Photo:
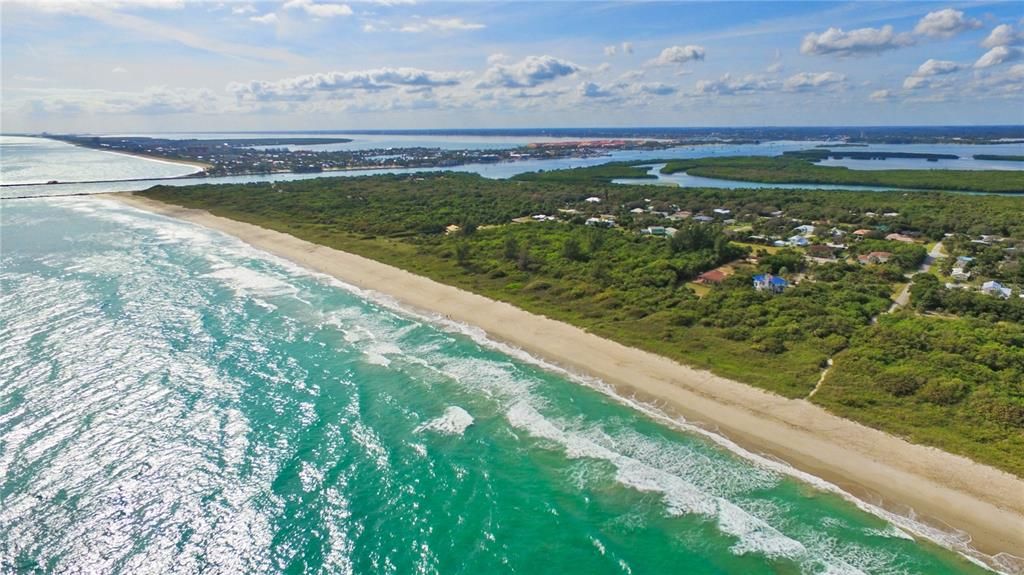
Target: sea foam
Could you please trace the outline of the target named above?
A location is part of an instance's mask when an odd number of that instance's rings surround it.
[[[466,411],[462,408],[457,406],[449,406],[440,417],[431,420],[417,427],[414,431],[418,433],[425,431],[431,431],[442,434],[449,435],[462,435],[466,429],[474,423],[474,418]]]

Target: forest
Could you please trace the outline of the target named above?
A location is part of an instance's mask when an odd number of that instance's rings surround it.
[[[886,187],[922,190],[938,190],[995,193],[1024,193],[1024,171],[1010,170],[945,170],[905,169],[883,170],[852,170],[846,167],[817,165],[812,162],[824,153],[812,150],[803,156],[794,154],[771,157],[735,157],[705,158],[669,161],[661,171],[666,174],[682,172],[695,176],[742,181],[791,184],[817,184]]]
[[[607,184],[630,166],[601,167],[540,173],[510,180],[490,180],[471,174],[442,173],[318,179],[296,182],[151,188],[142,195],[279,230],[313,242],[352,252],[583,327],[591,332],[790,397],[808,397],[832,357],[836,362],[813,400],[852,419],[955,451],[1020,474],[1024,466],[1024,450],[1018,449],[1016,461],[990,442],[993,437],[1012,447],[1024,432],[1024,424],[1004,414],[1024,407],[1024,397],[1007,392],[1021,372],[1007,366],[993,373],[1008,384],[985,392],[980,352],[949,360],[944,374],[961,382],[962,401],[932,408],[923,382],[919,393],[900,395],[862,380],[862,375],[903,367],[930,382],[935,374],[924,355],[888,350],[891,297],[925,256],[923,245],[866,239],[850,253],[885,249],[896,255],[889,264],[864,266],[841,259],[827,263],[809,262],[798,249],[767,251],[745,241],[754,227],[774,225],[787,231],[804,221],[851,230],[864,226],[918,233],[938,239],[951,232],[1024,238],[1024,198],[927,192],[888,193],[781,190],[707,190]],[[952,320],[959,334],[1019,333],[1019,317],[939,307],[945,313],[964,313]],[[969,409],[964,422],[991,409],[986,435],[969,435],[956,442],[935,426],[937,414]],[[788,278],[790,286],[778,295],[753,289],[752,276],[766,271]],[[663,214],[708,213],[728,209],[729,219],[702,223],[686,218],[666,223]],[[899,312],[900,321],[933,311],[915,291],[913,311]],[[694,283],[702,271],[724,269],[725,280],[714,284]],[[674,236],[640,233],[652,225],[672,225]],[[586,225],[586,220],[599,217],[615,222],[614,228]],[[946,337],[928,316],[926,337]],[[1013,337],[1004,346],[1012,352]]]

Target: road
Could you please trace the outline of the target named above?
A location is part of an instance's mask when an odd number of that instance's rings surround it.
[[[933,247],[926,256],[916,273],[927,273],[931,268],[937,259],[944,257],[942,241],[938,241]],[[912,282],[908,282],[895,299],[888,312],[891,313],[897,309],[904,307],[909,303],[910,293]],[[907,278],[912,277],[913,274],[907,274]]]

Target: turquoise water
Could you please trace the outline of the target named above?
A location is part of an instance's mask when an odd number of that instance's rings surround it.
[[[404,313],[382,301],[296,267],[221,234],[98,199],[15,200],[3,203],[0,381],[0,557],[6,570],[56,572],[517,573],[970,573],[983,571],[955,554],[910,538],[907,533],[831,494],[739,457],[709,439],[665,425],[595,388],[503,350],[462,327]]]
[[[686,573],[815,574],[819,573],[940,574],[985,572],[965,558],[930,541],[970,553],[965,540],[849,500],[834,488],[776,462],[743,453],[726,440],[611,394],[602,384],[565,373],[496,343],[469,327],[402,311],[388,300],[294,266],[219,233],[93,197],[0,201],[0,557],[0,573]],[[152,162],[101,153],[121,171],[142,170]],[[44,171],[55,156],[42,153],[33,169]],[[73,173],[74,157],[59,167]]]

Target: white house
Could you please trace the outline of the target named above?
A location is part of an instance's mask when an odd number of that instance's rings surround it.
[[[594,196],[592,196],[585,199],[585,202],[590,203],[601,203],[601,198]]]
[[[731,214],[731,210],[730,209],[722,208],[716,208],[711,211],[716,214],[725,216]]]
[[[814,234],[816,229],[815,226],[807,224],[809,225],[803,225],[796,227],[793,231],[805,236],[808,236]]]
[[[951,276],[954,279],[958,281],[965,281],[969,280],[971,276],[971,272],[967,271],[961,266],[957,266],[952,269]]]
[[[1000,297],[1004,299],[1008,299],[1012,293],[1011,289],[994,280],[986,281],[982,286],[982,291],[989,295]]]
[[[806,237],[799,235],[794,235],[788,239],[788,243],[793,246],[797,246],[802,247],[809,245],[810,241]]]

